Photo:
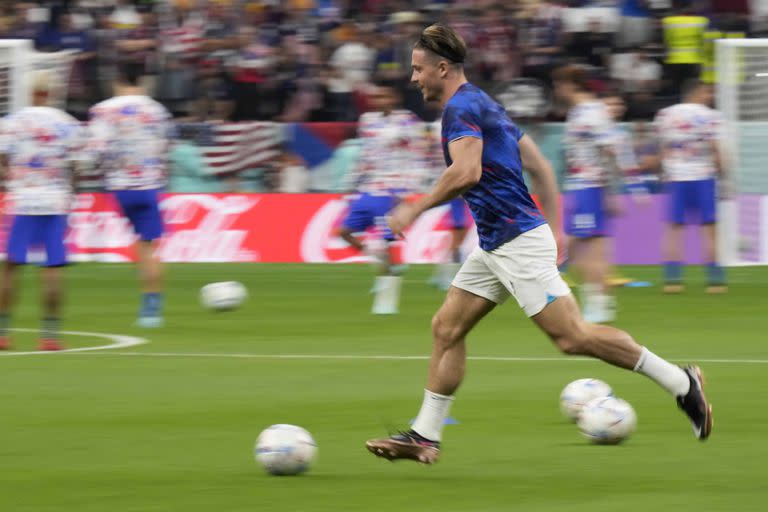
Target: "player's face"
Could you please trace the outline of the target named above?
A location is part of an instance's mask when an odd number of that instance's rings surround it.
[[[617,96],[607,97],[603,100],[608,109],[610,115],[613,120],[618,120],[622,119],[626,111],[626,106],[622,98]]]
[[[427,55],[425,51],[417,48],[412,51],[412,72],[411,81],[421,90],[425,102],[440,101],[442,93],[439,62]]]
[[[397,106],[398,102],[396,92],[390,87],[379,86],[375,88],[371,97],[372,106],[376,111],[387,112],[394,110]]]
[[[560,80],[556,80],[553,84],[555,98],[560,101],[568,102],[570,97],[568,90],[568,86],[567,82]]]

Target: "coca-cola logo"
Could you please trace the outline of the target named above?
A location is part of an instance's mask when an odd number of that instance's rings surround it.
[[[237,220],[260,202],[260,197],[249,195],[232,195],[220,196],[197,194],[195,195],[175,195],[166,197],[160,204],[168,230],[160,246],[159,253],[163,261],[176,262],[250,262],[259,260],[259,254],[246,248],[248,229],[234,227]]]
[[[348,203],[343,199],[333,199],[324,204],[313,216],[307,224],[301,237],[301,256],[303,261],[310,262],[370,262],[371,258],[356,251],[337,235],[337,231],[346,216]],[[430,210],[421,215],[407,231],[401,249],[401,257],[405,263],[437,263],[447,260],[451,242],[449,206],[445,205]],[[467,254],[477,243],[477,236],[470,217],[468,217],[468,233],[462,244],[462,253]],[[369,232],[361,235],[364,242],[370,246],[379,242],[375,234]]]

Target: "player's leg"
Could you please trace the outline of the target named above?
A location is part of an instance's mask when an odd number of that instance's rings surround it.
[[[681,368],[665,360],[638,344],[628,333],[614,327],[587,323],[580,316],[577,305],[571,296],[560,297],[531,318],[565,354],[593,357],[622,368],[636,371],[649,377],[675,397],[679,406],[689,417],[693,425],[695,434],[700,439],[706,439],[711,432],[712,422],[711,408],[703,393],[703,379],[700,370],[696,367]]]
[[[510,294],[482,261],[479,247],[467,260],[460,270],[447,294],[445,301],[432,320],[432,331],[433,343],[426,388],[422,405],[411,430],[388,438],[368,441],[367,447],[374,455],[390,459],[406,458],[432,464],[439,456],[439,449],[444,423],[454,399],[454,394],[464,378],[466,355],[465,339],[470,330],[499,303],[503,302]]]
[[[394,194],[371,196],[370,211],[375,232],[374,244],[382,244],[379,253],[379,258],[382,263],[379,274],[376,278],[374,286],[374,301],[372,307],[372,314],[397,314],[399,310],[399,302],[402,283],[401,275],[406,267],[402,259],[400,248],[401,241],[390,231],[387,225],[387,215],[396,205],[399,200],[399,196]]]
[[[0,285],[0,349],[10,349],[12,345],[8,332],[13,304],[18,292],[17,279],[19,267],[27,263],[27,252],[36,229],[35,216],[24,216],[18,215],[13,219],[6,244],[6,261],[3,265],[2,278]]]
[[[131,223],[139,237],[137,245],[137,261],[139,277],[142,292],[141,303],[137,325],[144,327],[160,327],[163,323],[162,313],[163,305],[164,275],[164,267],[157,254],[157,242],[163,234],[164,227],[159,207],[159,192],[155,190],[128,190],[116,192],[116,197],[124,213]]]
[[[61,306],[62,300],[61,270],[67,263],[64,240],[67,223],[67,215],[48,215],[40,218],[42,232],[44,237],[43,241],[46,252],[46,260],[41,272],[41,298],[43,314],[41,325],[39,346],[40,350],[51,351],[63,349],[60,339]]]
[[[368,194],[362,194],[349,204],[348,212],[337,232],[339,236],[351,246],[361,253],[365,253],[365,245],[353,234],[363,231],[372,225],[372,217],[366,206],[366,202],[368,199]]]
[[[614,302],[607,292],[607,281],[610,269],[608,261],[607,220],[604,207],[604,192],[602,188],[592,187],[568,193],[566,212],[566,232],[570,236],[569,257],[571,265],[581,278],[581,296],[585,317],[592,322],[608,322],[614,319]]]
[[[18,264],[9,260],[3,263],[2,274],[0,282],[0,350],[8,350],[12,348],[12,344],[8,333],[10,321],[10,315],[13,302],[15,297]]]
[[[667,222],[665,226],[663,240],[664,276],[664,285],[663,292],[668,293],[679,293],[684,290],[683,277],[683,239],[685,223],[687,184],[683,182],[669,182],[667,186]]]
[[[700,181],[696,183],[697,189],[698,208],[700,217],[704,257],[707,270],[707,292],[716,294],[727,292],[726,278],[724,268],[719,264],[717,256],[716,213],[716,183],[714,179]]]
[[[575,300],[559,274],[556,264],[557,250],[555,240],[549,227],[545,225],[527,232],[488,255],[489,265],[503,283],[510,283],[510,290],[526,313],[551,339],[566,354],[591,356],[626,369],[633,369],[650,377],[677,398],[680,405],[690,417],[700,438],[706,438],[711,428],[711,410],[702,393],[699,368],[684,370],[662,359],[636,343],[628,333],[610,326],[598,325],[586,322],[582,318]]]

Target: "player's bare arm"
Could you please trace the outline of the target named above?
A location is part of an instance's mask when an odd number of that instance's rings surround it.
[[[458,196],[479,182],[482,174],[482,162],[483,141],[475,137],[463,137],[449,143],[449,150],[453,163],[443,173],[430,192],[417,201],[409,203],[405,202],[400,204],[392,213],[388,221],[389,227],[395,235],[402,236],[402,231],[414,221],[420,214],[429,209],[444,203]]]
[[[553,169],[550,162],[542,153],[531,137],[525,135],[518,141],[523,167],[530,175],[534,192],[537,196],[546,219],[555,232],[559,231],[560,222],[558,214],[558,201],[559,193]]]

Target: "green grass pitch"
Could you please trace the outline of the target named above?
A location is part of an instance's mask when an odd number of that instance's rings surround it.
[[[711,440],[699,443],[671,398],[644,377],[590,361],[561,357],[512,301],[492,313],[469,337],[470,356],[552,358],[545,360],[472,360],[451,414],[460,422],[446,427],[442,461],[432,467],[378,460],[364,450],[364,440],[406,425],[420,405],[427,363],[424,359],[269,359],[258,354],[427,356],[430,344],[429,321],[444,295],[425,284],[432,267],[413,267],[406,273],[400,316],[376,317],[369,314],[372,271],[368,266],[232,264],[175,265],[168,268],[167,327],[144,331],[132,326],[138,300],[134,268],[122,265],[84,264],[67,269],[66,330],[144,336],[151,343],[125,349],[72,353],[0,357],[0,512],[53,512],[426,511],[763,511],[768,497],[768,414],[764,391],[768,385],[767,267],[731,269],[731,291],[725,296],[705,296],[701,268],[688,269],[688,292],[676,297],[659,293],[659,268],[624,268],[625,275],[657,282],[655,287],[619,291],[619,324],[657,353],[679,362],[699,361],[706,374],[716,422]],[[602,378],[637,409],[639,429],[625,445],[610,447],[591,446],[559,415],[558,394],[566,383],[581,376]],[[269,477],[252,461],[253,442],[260,431],[272,423],[294,423],[311,430],[319,445],[319,458],[309,474],[298,477]],[[200,309],[197,292],[202,284],[222,280],[240,280],[248,286],[251,297],[241,310],[217,314]],[[37,328],[37,274],[28,268],[13,327]],[[17,351],[34,349],[36,333],[13,333]],[[107,344],[107,340],[67,335],[68,347]]]

